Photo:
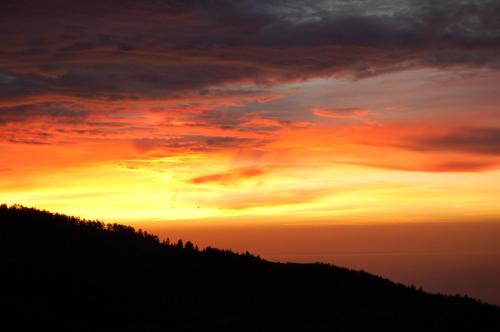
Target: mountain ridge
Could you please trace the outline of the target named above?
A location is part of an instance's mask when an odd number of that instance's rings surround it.
[[[274,263],[248,253],[237,254],[230,251],[211,248],[200,250],[191,243],[160,241],[156,236],[128,226],[91,221],[21,206],[0,205],[0,236],[1,256],[6,273],[5,289],[2,299],[3,313],[20,325],[48,326],[69,331],[306,331],[495,331],[500,330],[500,308],[463,296],[449,296],[432,294],[363,272],[324,264]]]

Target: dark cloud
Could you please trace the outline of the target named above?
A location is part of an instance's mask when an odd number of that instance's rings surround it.
[[[247,131],[264,133],[279,130],[283,127],[284,123],[271,118],[267,111],[255,111],[248,107],[243,107],[240,105],[237,107],[219,108],[206,110],[192,114],[188,114],[185,118],[189,126],[196,127],[200,127],[219,128],[225,130],[237,130],[243,132]]]
[[[53,135],[49,132],[39,130],[27,129],[19,129],[14,132],[7,130],[2,130],[0,133],[0,142],[6,142],[16,144],[41,145],[45,145],[52,144],[54,139]]]
[[[477,154],[496,155],[500,155],[500,128],[464,128],[430,137],[412,137],[405,143],[405,147],[417,150],[428,151],[453,151]]]
[[[499,164],[492,161],[479,161],[458,161],[444,162],[433,165],[427,167],[426,171],[441,172],[471,172],[484,171],[498,168]]]
[[[112,107],[96,110],[90,105],[84,105],[80,103],[67,101],[39,102],[32,101],[28,103],[0,106],[0,142],[4,141],[12,143],[37,144],[67,143],[73,140],[74,136],[99,137],[109,136],[132,135],[137,132],[151,133],[151,128],[143,125],[142,127],[130,120],[127,116],[121,118],[121,113]]]
[[[51,102],[43,102],[45,103],[18,105],[16,106],[0,107],[0,125],[11,123],[16,123],[43,119],[44,120],[49,120],[49,123],[79,123],[87,117],[89,111],[81,108],[79,105],[68,105],[63,103]]]
[[[13,138],[8,140],[9,143],[18,144],[37,145],[45,145],[50,144],[44,140],[39,140],[31,138],[27,138],[21,139]]]
[[[500,2],[487,0],[465,1],[399,1],[377,0],[355,1],[339,0],[335,1],[269,0],[264,1],[228,0],[201,1],[197,0],[115,1],[108,0],[70,1],[55,0],[39,1],[2,1],[0,8],[0,98],[45,94],[61,94],[92,98],[155,98],[190,92],[203,93],[204,89],[227,83],[247,82],[264,84],[332,75],[346,75],[361,77],[421,66],[445,67],[452,66],[486,66],[500,68]]]
[[[491,160],[470,160],[466,158],[460,160],[454,159],[448,160],[445,159],[441,161],[434,161],[430,160],[413,163],[403,163],[395,161],[393,162],[354,162],[349,164],[366,166],[370,167],[402,171],[423,172],[434,172],[438,173],[443,172],[477,172],[498,169],[500,165],[499,161]]]
[[[160,149],[165,149],[169,150],[176,149],[202,152],[213,151],[221,149],[239,149],[253,147],[257,147],[266,144],[267,142],[263,140],[242,137],[222,136],[185,135],[177,136],[163,138],[147,138],[134,140],[134,145],[139,152],[147,152]]]

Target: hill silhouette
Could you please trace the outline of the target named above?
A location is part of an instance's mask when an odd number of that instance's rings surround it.
[[[210,248],[199,250],[191,243],[161,241],[155,236],[127,226],[84,220],[25,207],[0,205],[0,237],[2,273],[1,320],[0,327],[13,326],[10,331],[30,328],[74,331],[500,331],[500,308],[461,296],[447,296],[430,294],[366,273],[324,264],[288,264],[268,262],[250,254],[237,254],[229,251]]]

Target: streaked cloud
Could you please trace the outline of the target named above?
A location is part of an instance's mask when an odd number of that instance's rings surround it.
[[[314,115],[321,117],[339,119],[355,119],[363,117],[368,114],[368,110],[360,108],[329,108],[315,107],[311,109],[311,110]]]
[[[197,184],[214,183],[218,183],[224,185],[234,184],[244,180],[261,176],[265,173],[264,169],[253,167],[248,168],[233,169],[227,172],[206,175],[195,177],[189,180],[190,183]]]
[[[397,203],[397,212],[420,213],[430,196],[450,216],[455,209],[446,203],[457,197],[466,203],[474,191],[481,192],[476,214],[497,212],[498,191],[494,185],[500,166],[500,20],[500,3],[496,1],[337,0],[333,1],[277,0],[227,0],[207,1],[189,0],[107,1],[19,0],[0,3],[0,145],[1,159],[0,195],[39,206],[80,208],[101,202],[93,200],[93,193],[115,191],[108,199],[114,206],[97,209],[106,215],[120,212],[124,205],[137,211],[136,217],[166,215],[182,219],[241,215],[250,211],[260,216],[271,214],[288,217],[296,213],[334,215],[338,213],[386,216]],[[469,188],[462,198],[459,188]]]
[[[2,4],[1,24],[3,49],[0,55],[1,88],[0,99],[45,94],[64,94],[86,98],[110,99],[131,98],[159,98],[189,93],[203,94],[207,88],[228,84],[251,83],[268,84],[335,75],[363,77],[418,67],[488,66],[497,69],[499,64],[500,25],[497,19],[500,7],[496,1],[353,1],[320,1],[313,4],[299,0],[261,1],[239,1],[225,0],[213,2],[193,1],[123,1],[118,9],[113,1],[88,1],[78,4],[75,11],[72,1],[9,1]],[[93,24],[87,24],[90,16]]]
[[[426,137],[418,137],[410,138],[408,142],[408,146],[417,150],[430,151],[456,151],[468,153],[478,154],[495,155],[500,156],[500,128],[492,127],[487,128],[469,127],[462,128]]]

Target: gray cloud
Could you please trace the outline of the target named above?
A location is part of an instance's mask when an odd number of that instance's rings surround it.
[[[13,106],[0,107],[0,125],[10,123],[23,122],[35,119],[42,119],[49,120],[53,123],[78,123],[87,118],[89,111],[78,105],[53,102],[45,102],[41,103],[37,103]]]
[[[363,77],[415,67],[484,66],[500,68],[500,2],[486,0],[466,1],[387,1],[303,1],[299,0],[243,1],[218,0],[212,1],[184,0],[145,1],[125,0],[120,2],[108,0],[78,2],[56,0],[42,1],[3,1],[0,7],[0,74],[0,99],[41,94],[61,94],[92,98],[157,98],[186,93],[203,93],[204,89],[227,83],[250,82],[263,84],[336,75]]]
[[[454,151],[479,154],[500,155],[500,128],[495,128],[463,128],[462,129],[430,137],[413,137],[409,138],[406,147],[418,150],[429,151],[433,150],[438,151],[442,150],[447,151]]]
[[[251,147],[257,147],[268,143],[264,140],[263,140],[249,138],[228,136],[215,136],[193,135],[181,135],[179,136],[175,136],[163,138],[146,138],[134,140],[134,145],[139,152],[146,152],[160,149],[177,149],[195,151],[201,152],[212,151],[231,148],[235,149],[239,149]]]

